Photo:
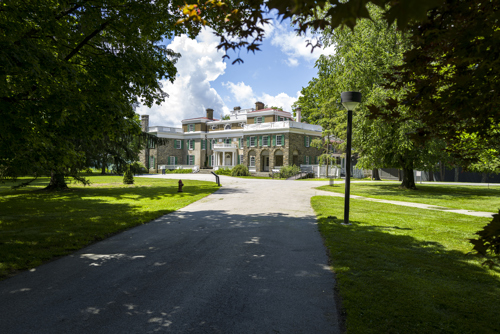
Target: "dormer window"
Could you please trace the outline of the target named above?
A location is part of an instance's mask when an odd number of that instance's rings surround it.
[[[231,124],[226,124],[224,128],[224,130],[231,130]]]
[[[211,128],[212,130],[216,130],[217,129],[217,125],[212,125]]]
[[[193,124],[189,124],[188,127],[188,132],[194,132],[195,130],[195,125]]]

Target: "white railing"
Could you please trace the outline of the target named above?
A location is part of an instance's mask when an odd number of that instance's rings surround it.
[[[238,148],[236,143],[234,143],[228,144],[224,143],[222,144],[214,144],[214,149],[229,148],[234,149]]]
[[[183,132],[182,128],[176,128],[168,127],[157,126],[153,127],[149,127],[149,132],[170,132],[179,133],[183,133]]]
[[[220,169],[228,168],[231,169],[236,166],[234,165],[215,165],[217,166],[213,166],[214,171]]]
[[[244,125],[244,130],[264,130],[269,129],[290,128],[295,128],[314,131],[322,132],[322,127],[318,125],[315,125],[290,121],[283,121],[279,122],[273,122],[253,124],[248,124]]]
[[[188,169],[199,170],[199,165],[158,165],[158,170],[166,169],[167,170],[184,169]]]

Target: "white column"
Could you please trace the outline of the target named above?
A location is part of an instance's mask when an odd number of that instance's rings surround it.
[[[236,159],[236,155],[233,151],[232,156],[232,165],[235,166],[236,165],[236,161],[235,157]]]
[[[222,158],[222,166],[225,166],[225,152],[223,152],[225,151],[221,152]]]
[[[218,162],[218,152],[214,152],[214,165],[215,165],[214,167],[219,165]]]

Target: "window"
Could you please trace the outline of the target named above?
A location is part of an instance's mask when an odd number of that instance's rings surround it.
[[[211,128],[212,130],[216,130],[217,129],[217,125],[212,125]]]
[[[305,156],[305,164],[308,165],[310,164],[310,157],[309,156]]]
[[[195,144],[195,140],[188,140],[189,150],[194,150]]]
[[[224,141],[225,144],[231,144],[231,139],[230,138],[226,138]]]
[[[231,130],[231,124],[226,124],[224,129],[227,130]]]
[[[194,165],[194,160],[195,156],[193,155],[188,155],[187,158],[187,164],[190,165]]]
[[[155,148],[155,144],[153,140],[151,138],[149,141],[149,145],[148,145],[150,149],[154,149]]]
[[[174,156],[170,156],[169,159],[169,165],[176,165],[176,157]]]
[[[264,121],[264,117],[258,117],[257,119],[257,123],[263,123]]]
[[[150,156],[150,164],[149,168],[153,168],[154,170],[155,166],[155,160],[154,156]]]
[[[282,146],[283,144],[283,136],[281,135],[277,135],[276,138],[276,145],[278,146]]]
[[[305,147],[310,147],[310,138],[311,137],[307,136],[305,138]]]
[[[193,124],[189,124],[188,127],[188,132],[194,132],[195,130],[195,125]]]
[[[203,140],[202,138],[201,143],[201,149],[204,150],[206,149],[206,140]]]
[[[250,167],[255,167],[255,156],[250,156]]]
[[[174,143],[175,149],[182,149],[182,140],[174,140]]]
[[[256,137],[255,136],[251,136],[250,139],[250,145],[251,147],[255,147],[256,145],[256,141],[255,143],[256,139],[255,141]]]
[[[269,136],[263,136],[263,146],[269,146]]]
[[[239,164],[243,164],[243,155],[239,155]]]

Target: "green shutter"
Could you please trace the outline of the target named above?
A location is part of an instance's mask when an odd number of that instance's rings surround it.
[[[183,142],[184,144],[184,140],[180,140],[181,144],[181,148],[182,150],[184,146]]]
[[[262,147],[262,136],[258,136],[258,143],[259,147]]]
[[[272,145],[273,147],[276,146],[276,136],[271,136],[272,138]]]
[[[242,163],[240,161],[240,155],[237,155],[237,164],[238,164]]]
[[[250,147],[250,137],[247,137],[247,147]]]
[[[212,140],[209,140],[210,151],[211,149],[212,151]]]
[[[187,165],[189,165],[189,155],[187,155],[186,164]]]
[[[282,139],[281,142],[283,147],[284,145],[285,147],[285,140],[284,135],[281,135]]]

